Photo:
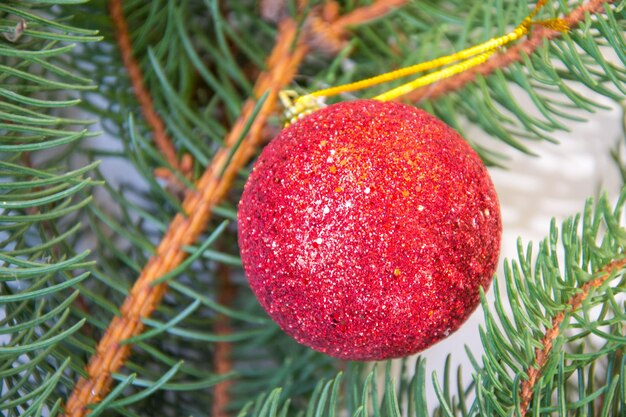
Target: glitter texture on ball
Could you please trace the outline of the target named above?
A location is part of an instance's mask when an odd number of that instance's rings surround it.
[[[265,147],[254,167],[243,193],[238,212],[239,242],[242,260],[251,288],[268,314],[286,333],[307,346],[335,357],[353,360],[379,360],[410,355],[425,349],[457,329],[479,304],[479,287],[487,288],[497,265],[501,233],[500,209],[494,187],[481,160],[459,134],[435,117],[421,110],[399,103],[359,100],[331,105],[289,126]]]

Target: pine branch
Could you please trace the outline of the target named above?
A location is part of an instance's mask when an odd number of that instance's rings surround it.
[[[516,62],[521,62],[525,56],[529,56],[547,40],[552,40],[563,35],[563,32],[545,27],[535,27],[529,38],[499,54],[494,58],[480,65],[470,69],[450,78],[443,80],[435,85],[423,87],[407,95],[407,99],[416,102],[429,98],[433,99],[462,88],[469,83],[475,81],[478,76],[487,76],[498,70],[506,68]],[[606,4],[612,4],[616,0],[590,0],[574,10],[563,19],[569,28],[574,28],[583,22],[588,14],[602,13]]]
[[[98,403],[108,391],[112,383],[111,375],[122,367],[130,353],[131,345],[121,342],[142,332],[144,326],[142,319],[150,316],[166,293],[166,283],[155,284],[156,280],[178,266],[186,257],[183,247],[192,244],[206,227],[213,207],[226,193],[240,168],[248,161],[262,137],[263,128],[277,101],[279,91],[286,87],[292,80],[299,64],[308,51],[308,47],[303,41],[298,41],[292,51],[292,45],[296,42],[297,28],[294,21],[286,20],[281,23],[275,47],[267,62],[268,69],[258,77],[254,90],[256,97],[266,94],[264,101],[257,102],[250,100],[245,104],[239,118],[225,140],[225,147],[217,152],[210,166],[197,183],[197,190],[187,192],[182,205],[184,214],[178,214],[173,220],[156,250],[156,254],[143,269],[120,310],[122,315],[114,318],[108,327],[87,367],[88,379],[80,378],[65,407],[67,416],[78,417],[86,415],[88,404]]]
[[[255,89],[258,96],[268,89],[273,92],[262,105],[257,117],[248,128],[249,134],[245,131],[256,105],[254,101],[248,100],[240,118],[225,140],[226,147],[217,152],[211,165],[197,183],[197,190],[187,192],[183,204],[184,214],[179,214],[174,218],[156,251],[156,256],[152,257],[142,271],[120,310],[123,316],[114,318],[98,345],[97,353],[90,361],[87,369],[89,378],[79,380],[65,407],[68,416],[77,417],[87,414],[86,405],[99,402],[108,391],[112,381],[111,374],[121,368],[130,352],[131,344],[120,345],[121,341],[141,333],[143,329],[142,318],[150,316],[165,294],[166,284],[153,285],[155,281],[176,267],[185,259],[186,255],[182,248],[195,242],[208,223],[212,208],[227,190],[230,183],[253,150],[260,135],[260,131],[276,100],[279,89],[286,84],[281,84],[281,80],[291,81],[296,65],[304,54],[292,55],[289,48],[295,37],[296,30],[293,22],[288,22],[281,27],[276,46],[268,61],[268,71],[260,76]]]
[[[481,365],[472,357],[476,373],[476,399],[471,407],[481,415],[537,415],[553,411],[562,416],[583,412],[598,404],[598,395],[604,393],[607,401],[625,395],[611,391],[621,377],[611,376],[611,369],[618,365],[611,353],[624,348],[625,342],[622,325],[624,318],[623,301],[617,301],[625,292],[623,273],[626,262],[623,257],[626,240],[623,212],[626,189],[622,190],[614,209],[609,206],[608,197],[604,194],[594,206],[588,200],[583,214],[564,220],[560,233],[553,220],[548,238],[541,242],[537,256],[532,254],[532,244],[525,251],[518,242],[518,260],[511,263],[505,262],[504,277],[506,285],[506,294],[499,291],[501,280],[494,280],[495,301],[489,306],[483,296],[485,328],[480,330],[484,351]],[[606,412],[611,409],[619,416],[620,405],[605,405]],[[534,387],[531,402],[524,403],[529,394],[526,389]],[[602,380],[602,367],[607,369],[607,378]]]
[[[115,26],[117,40],[124,64],[127,70],[132,83],[134,92],[141,107],[144,118],[151,127],[154,135],[154,140],[157,147],[173,170],[181,172],[185,178],[190,178],[193,161],[189,154],[185,154],[179,163],[175,148],[167,134],[164,122],[155,110],[150,94],[144,85],[144,80],[143,72],[133,56],[132,46],[128,29],[128,25],[124,16],[121,0],[109,0],[111,19]],[[168,179],[179,189],[184,189],[183,184],[166,168],[155,171],[157,175]]]
[[[73,26],[57,14],[59,10],[49,4],[39,4],[35,7],[27,2],[1,2],[0,10],[0,77],[0,196],[0,308],[1,362],[0,415],[35,415],[45,409],[54,415],[60,407],[57,388],[63,383],[66,373],[74,371],[71,355],[62,347],[65,341],[78,335],[85,320],[74,320],[70,313],[79,296],[76,287],[89,278],[89,250],[76,251],[75,240],[85,230],[80,221],[81,210],[91,202],[89,189],[98,183],[89,177],[98,164],[94,163],[71,169],[67,161],[57,156],[65,150],[71,152],[83,138],[93,136],[86,128],[92,121],[65,117],[62,113],[79,105],[78,92],[95,90],[91,80],[78,74],[69,62],[71,54],[77,45],[102,40],[97,32]]]
[[[569,311],[559,311],[552,320],[552,326],[546,330],[545,335],[541,342],[542,347],[535,350],[535,359],[534,364],[527,369],[526,373],[527,379],[522,382],[520,390],[521,401],[520,408],[520,414],[525,417],[529,412],[529,405],[533,397],[539,377],[549,358],[555,339],[560,335],[560,328],[566,317],[566,313],[570,314],[580,309],[583,303],[589,295],[592,289],[598,288],[607,280],[612,277],[626,266],[626,259],[617,259],[605,266],[600,272],[600,276],[584,284],[578,293],[569,299],[566,304],[569,308]]]

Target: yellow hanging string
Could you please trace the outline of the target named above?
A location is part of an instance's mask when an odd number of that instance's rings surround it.
[[[457,64],[451,66],[423,76],[372,98],[375,100],[384,101],[389,101],[406,94],[416,89],[433,83],[440,80],[465,71],[468,69],[487,61],[488,59],[493,53],[492,51],[488,51],[476,56],[465,60]]]
[[[491,39],[483,43],[443,57],[396,70],[363,80],[330,88],[320,90],[294,98],[294,92],[282,92],[281,99],[286,108],[285,115],[288,124],[303,116],[316,110],[321,106],[322,98],[336,95],[347,92],[359,90],[414,74],[439,68],[441,69],[425,75],[375,97],[373,99],[381,101],[389,101],[408,93],[413,90],[436,82],[467,70],[487,61],[498,49],[523,37],[528,33],[532,25],[539,25],[552,29],[562,31],[568,30],[567,24],[561,19],[553,19],[545,21],[536,21],[532,20],[548,0],[539,0],[526,18],[512,31],[502,36]]]

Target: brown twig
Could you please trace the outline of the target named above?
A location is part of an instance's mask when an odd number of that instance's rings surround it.
[[[227,379],[215,385],[214,390],[214,399],[212,407],[212,417],[229,417],[226,408],[230,401],[229,390],[233,380]],[[232,346],[230,342],[225,341],[215,342],[215,351],[213,356],[214,368],[216,374],[221,375],[231,372],[232,368],[231,354]],[[230,305],[235,296],[236,287],[232,283],[230,279],[230,272],[229,268],[225,266],[221,266],[218,271],[218,294],[217,301],[222,305]],[[232,329],[229,316],[220,313],[215,320],[214,332],[218,335],[227,335],[232,333]]]
[[[172,168],[179,171],[189,179],[191,171],[190,155],[186,155],[179,163],[176,151],[166,131],[164,122],[155,110],[152,99],[143,82],[144,78],[141,68],[133,56],[133,51],[127,23],[122,8],[122,0],[109,0],[109,9],[123,63],[128,72],[135,95],[140,105],[142,113],[146,121],[153,131],[154,141],[158,149]],[[181,188],[182,186],[168,169],[162,168],[155,171],[156,175],[164,178]]]
[[[345,45],[349,36],[348,27],[356,25],[366,23],[381,17],[400,7],[405,4],[408,0],[388,0],[384,1],[378,1],[368,6],[364,6],[342,16],[339,15],[339,6],[337,2],[333,1],[326,1],[323,6],[312,11],[308,17],[306,23],[306,41],[316,49],[320,50],[327,53],[338,53]]]
[[[486,62],[452,77],[445,79],[434,85],[423,87],[410,93],[405,97],[410,101],[417,102],[425,98],[433,99],[452,91],[459,90],[467,84],[474,81],[478,75],[486,76],[499,69],[505,68],[516,62],[522,61],[524,55],[530,55],[546,40],[555,39],[563,34],[559,31],[539,26],[535,28],[530,36],[524,41],[507,49]],[[601,12],[604,4],[610,4],[615,0],[591,0],[575,9],[562,20],[572,29],[585,20],[586,13],[592,14]]]
[[[616,272],[626,266],[626,259],[619,259],[610,263],[601,270],[602,275],[595,279],[587,282],[582,286],[580,291],[567,302],[568,310],[559,312],[552,320],[552,326],[545,333],[541,343],[542,347],[535,350],[535,360],[533,365],[528,367],[526,373],[527,379],[522,382],[520,389],[520,414],[525,417],[528,412],[528,408],[533,397],[533,392],[542,371],[548,360],[554,342],[560,333],[560,327],[564,320],[567,314],[579,309],[588,296],[591,290],[600,286]]]
[[[361,7],[353,11],[338,18],[335,24],[339,27],[345,28],[350,26],[362,24],[381,17],[402,6],[408,1],[404,0],[387,0],[385,1],[378,1],[368,6]]]

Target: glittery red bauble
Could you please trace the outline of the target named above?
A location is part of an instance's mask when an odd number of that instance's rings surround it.
[[[330,105],[289,126],[263,150],[245,188],[239,207],[239,242],[243,264],[253,290],[263,307],[284,331],[300,342],[326,354],[344,359],[373,360],[404,356],[423,350],[456,330],[476,307],[479,301],[479,287],[488,287],[497,264],[501,232],[500,210],[493,185],[481,160],[459,134],[432,115],[413,107],[397,103],[361,100]]]

